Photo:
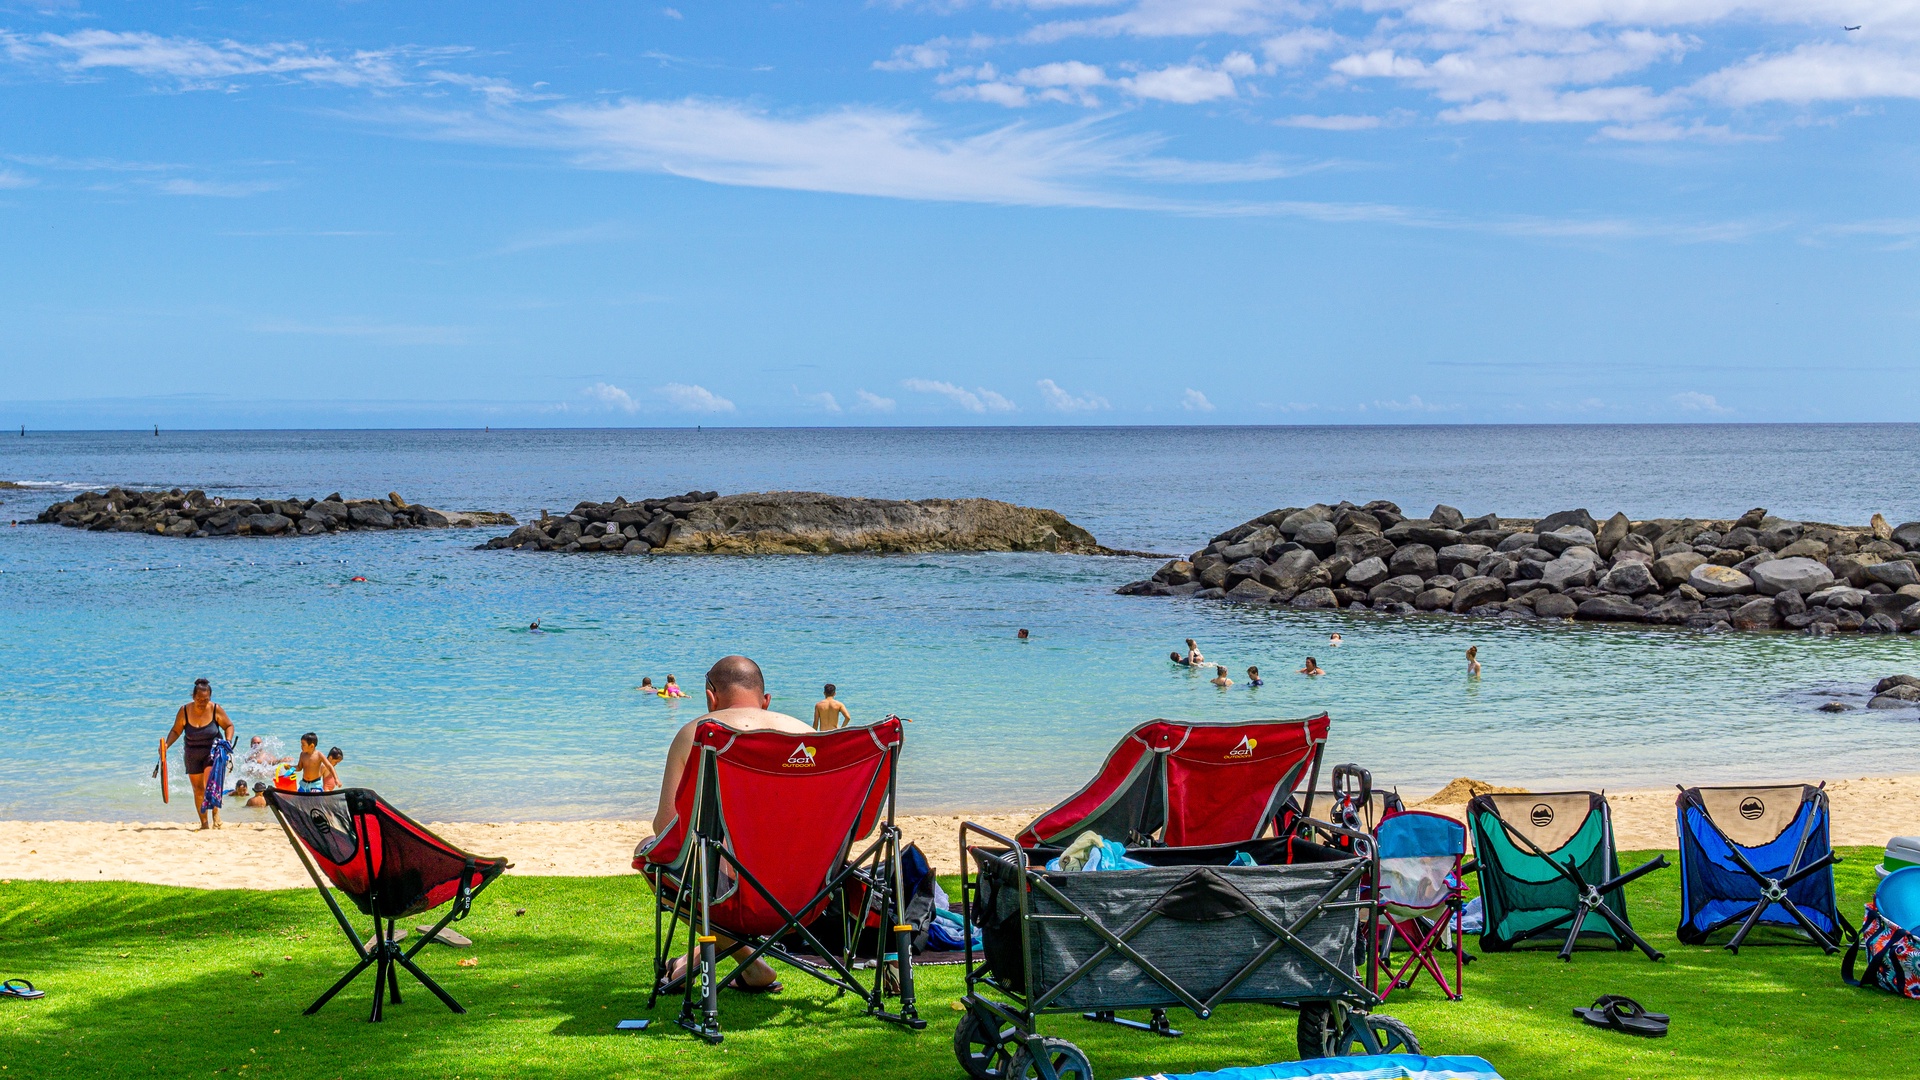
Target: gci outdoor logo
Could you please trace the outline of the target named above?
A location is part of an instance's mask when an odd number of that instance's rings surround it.
[[[1252,756],[1257,745],[1257,740],[1249,736],[1242,738],[1239,744],[1227,753],[1226,757],[1230,759],[1235,758],[1247,758]]]
[[[785,767],[796,768],[813,767],[816,749],[802,742],[796,748],[785,763]]]
[[[1544,828],[1551,824],[1554,819],[1554,811],[1549,805],[1543,803],[1534,805],[1530,812],[1530,819],[1533,825],[1538,828]]]
[[[1739,804],[1739,812],[1743,818],[1750,821],[1759,819],[1765,815],[1765,809],[1763,801],[1756,797],[1748,797]]]

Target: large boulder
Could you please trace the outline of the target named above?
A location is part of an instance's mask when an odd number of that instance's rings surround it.
[[[1808,604],[1838,609],[1857,609],[1864,605],[1869,594],[1864,590],[1841,584],[1836,584],[1820,589],[1806,597]]]
[[[1370,603],[1377,605],[1382,602],[1393,602],[1410,604],[1424,589],[1424,579],[1414,575],[1405,575],[1391,578],[1368,589]]]
[[[1181,559],[1174,559],[1163,565],[1154,575],[1154,580],[1170,585],[1184,584],[1194,579],[1194,567],[1191,562]]]
[[[1463,543],[1443,547],[1437,551],[1436,556],[1441,568],[1448,570],[1459,564],[1468,564],[1477,566],[1481,559],[1492,553],[1492,549],[1486,545]]]
[[[262,536],[280,535],[288,531],[294,525],[291,519],[278,513],[253,514],[247,517],[246,524],[251,535]]]
[[[1870,700],[1868,707],[1872,709],[1907,708],[1920,704],[1920,687],[1904,686],[1897,686],[1878,694]]]
[[[1413,602],[1416,609],[1423,611],[1442,611],[1451,610],[1455,595],[1452,589],[1444,588],[1427,588],[1417,594]]]
[[[1813,538],[1802,538],[1780,549],[1776,552],[1781,558],[1804,557],[1824,564],[1831,554],[1830,546],[1822,540]]]
[[[1897,674],[1880,679],[1872,689],[1875,694],[1885,693],[1896,687],[1905,686],[1920,689],[1920,678],[1909,674]]]
[[[1621,541],[1630,533],[1631,523],[1624,513],[1617,512],[1595,532],[1597,549],[1603,557],[1611,558]]]
[[[1647,610],[1645,618],[1647,622],[1669,625],[1682,625],[1701,612],[1702,606],[1699,601],[1676,594]]]
[[[1754,581],[1745,574],[1729,566],[1707,563],[1697,567],[1690,573],[1687,583],[1704,595],[1712,597],[1741,595],[1754,592]]]
[[[1389,562],[1389,567],[1394,575],[1417,575],[1423,578],[1434,576],[1438,569],[1436,552],[1432,547],[1422,543],[1409,543],[1396,551]]]
[[[1297,531],[1294,536],[1294,541],[1311,548],[1321,549],[1330,554],[1337,539],[1336,529],[1329,521],[1310,522]]]
[[[1333,609],[1339,607],[1339,600],[1333,589],[1326,587],[1318,587],[1302,591],[1291,599],[1290,604],[1296,608],[1315,609]]]
[[[1473,576],[1462,581],[1455,587],[1452,608],[1455,612],[1464,612],[1486,604],[1503,602],[1507,597],[1507,590],[1504,582],[1497,578],[1486,576]]]
[[[1466,523],[1464,516],[1460,510],[1444,504],[1436,506],[1429,516],[1430,521],[1444,528],[1455,530],[1463,530]]]
[[[1920,571],[1913,563],[1901,560],[1878,563],[1865,568],[1865,574],[1869,581],[1886,585],[1891,588],[1897,589],[1903,586],[1920,584]]]
[[[1536,615],[1541,618],[1565,619],[1575,617],[1579,603],[1567,596],[1555,594],[1537,597],[1533,604]]]
[[[1271,586],[1278,588],[1283,582],[1306,573],[1320,564],[1320,558],[1310,550],[1300,548],[1282,553],[1266,568],[1264,573],[1255,572],[1257,576]]]
[[[1600,587],[1610,593],[1631,597],[1643,595],[1655,589],[1655,580],[1648,565],[1637,561],[1623,561],[1609,570],[1599,582]]]
[[[1837,577],[1846,579],[1849,584],[1857,588],[1863,588],[1873,581],[1868,575],[1868,568],[1884,561],[1879,554],[1868,552],[1861,552],[1835,556],[1829,560],[1828,566]]]
[[[1893,528],[1891,534],[1892,540],[1910,551],[1920,550],[1920,522],[1908,522]]]
[[[1355,588],[1366,590],[1387,580],[1392,575],[1386,563],[1380,557],[1370,557],[1354,564],[1347,572],[1345,578],[1346,583]]]
[[[1920,631],[1920,602],[1915,602],[1901,610],[1897,616],[1902,629],[1906,631]]]
[[[1734,628],[1742,630],[1768,630],[1776,628],[1779,624],[1779,616],[1774,603],[1770,598],[1759,597],[1746,603],[1733,611],[1730,620]]]
[[[1572,588],[1592,585],[1596,581],[1599,568],[1599,555],[1592,547],[1574,547],[1545,565],[1540,579],[1544,585],[1562,592]]]
[[[1225,599],[1236,602],[1247,603],[1266,603],[1274,597],[1277,591],[1250,577],[1237,582],[1227,593]]]
[[[1579,603],[1576,610],[1578,619],[1596,621],[1643,621],[1646,611],[1625,596],[1607,595],[1588,599]]]
[[[1396,548],[1395,543],[1376,533],[1360,530],[1356,530],[1341,536],[1334,546],[1335,557],[1345,556],[1353,560],[1356,564],[1370,558],[1377,558],[1383,561],[1391,558]]]
[[[1534,531],[1541,533],[1550,532],[1561,527],[1570,525],[1579,527],[1591,533],[1597,528],[1597,523],[1585,509],[1563,511],[1548,515],[1535,523]]]
[[[1279,523],[1278,528],[1282,534],[1292,537],[1302,528],[1309,524],[1317,522],[1330,522],[1333,516],[1332,511],[1324,505],[1317,504],[1287,516]]]
[[[1541,533],[1538,538],[1538,546],[1552,554],[1557,556],[1574,547],[1595,548],[1596,544],[1593,533],[1589,530],[1575,526],[1564,526],[1550,532]]]
[[[1795,556],[1762,561],[1752,566],[1746,571],[1760,595],[1773,596],[1786,591],[1793,591],[1805,596],[1832,582],[1835,576],[1826,566],[1809,558]]]
[[[1503,553],[1518,553],[1536,546],[1538,541],[1538,534],[1530,532],[1514,533],[1502,540],[1496,547],[1497,551]]]
[[[371,503],[364,503],[351,506],[348,511],[348,518],[354,526],[365,528],[390,529],[394,524],[393,516],[379,505]]]
[[[1431,522],[1408,519],[1387,529],[1384,534],[1385,538],[1397,544],[1418,543],[1437,548],[1462,542],[1463,536],[1459,531],[1442,527]]]

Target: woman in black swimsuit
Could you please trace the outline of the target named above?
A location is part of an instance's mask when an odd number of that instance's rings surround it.
[[[203,804],[213,740],[221,732],[230,742],[233,738],[233,726],[224,709],[211,701],[211,688],[208,679],[202,678],[195,681],[191,701],[179,709],[165,743],[168,748],[184,735],[185,747],[185,769],[191,782],[196,809]],[[201,829],[220,828],[217,809],[212,811],[198,810]]]

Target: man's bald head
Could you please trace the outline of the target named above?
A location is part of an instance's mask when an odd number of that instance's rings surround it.
[[[706,674],[706,685],[714,709],[735,708],[766,708],[766,693],[762,671],[754,661],[742,655],[731,655],[720,659]]]

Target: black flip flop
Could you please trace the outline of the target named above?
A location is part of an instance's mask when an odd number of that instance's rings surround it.
[[[1572,1013],[1590,1025],[1641,1037],[1656,1038],[1668,1035],[1669,1019],[1665,1014],[1651,1014],[1631,998],[1618,995],[1606,995],[1596,1001],[1594,1008],[1573,1008]]]
[[[29,980],[15,978],[0,982],[0,997],[16,997],[24,999],[34,999],[46,996],[45,992],[35,989]]]
[[[755,995],[778,993],[784,990],[784,985],[777,979],[763,986],[757,986],[746,983],[740,975],[736,974],[722,983],[722,987],[746,994]]]

